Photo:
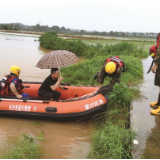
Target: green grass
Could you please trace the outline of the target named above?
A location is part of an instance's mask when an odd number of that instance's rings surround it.
[[[106,122],[108,123],[105,123],[105,127],[94,132],[92,136],[92,149],[90,153],[89,158],[96,159],[126,159],[131,158],[130,151],[131,153],[131,135],[130,130],[129,130],[122,125],[121,127],[117,126],[110,122]]]
[[[92,135],[91,137],[92,141],[92,147],[89,156],[89,158],[102,159],[106,159],[104,158],[111,159],[126,159],[131,158],[131,143],[133,139],[134,135],[135,134],[131,132],[129,118],[129,112],[130,108],[129,106],[130,102],[134,97],[133,91],[131,90],[122,82],[123,83],[117,84],[114,86],[114,90],[109,95],[109,103],[107,106],[107,110],[103,113],[102,113],[97,117],[96,115],[92,120],[96,126],[96,130]]]
[[[140,39],[140,41],[135,41],[134,39],[131,41],[123,40],[124,43],[125,42],[129,42],[135,44],[138,48],[142,48],[143,47],[145,51],[146,51],[148,52],[150,47],[154,45],[155,45],[155,40],[149,39],[150,40],[146,39],[148,40],[144,39]],[[110,40],[105,39],[107,40],[102,40],[86,39],[81,39],[81,41],[87,44],[94,45],[99,44],[104,45],[108,44],[109,45],[113,45],[119,43],[123,42],[122,41],[122,40],[117,40],[113,39],[115,40],[108,39]],[[141,41],[143,42],[140,42]]]
[[[30,136],[24,135],[22,136],[17,138],[13,140],[7,141],[9,142],[5,145],[7,146],[2,149],[4,150],[0,150],[0,158],[3,159],[38,159],[42,156],[43,152],[41,148],[40,149],[40,145],[36,142],[35,138],[34,138]]]

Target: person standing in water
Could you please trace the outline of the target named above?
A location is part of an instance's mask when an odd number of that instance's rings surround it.
[[[156,48],[156,52],[151,53],[151,56],[154,55],[154,64],[151,70],[152,70],[153,73],[155,73],[155,79],[154,84],[157,86],[159,86],[158,100],[155,102],[151,102],[150,105],[155,108],[158,108],[156,109],[151,111],[151,113],[156,115],[160,115],[160,32],[157,37],[157,40],[155,48]],[[152,46],[151,48],[153,48]]]

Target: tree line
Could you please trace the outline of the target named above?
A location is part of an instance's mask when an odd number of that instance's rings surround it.
[[[53,31],[57,33],[68,34],[73,34],[86,35],[84,34],[91,35],[96,35],[107,36],[124,37],[157,37],[155,36],[159,33],[149,32],[144,33],[140,32],[124,32],[112,31],[108,32],[102,31],[104,32],[95,31],[91,31],[75,29],[65,28],[64,26],[60,27],[56,25],[54,25],[51,27],[50,27],[47,25],[43,25],[37,24],[32,26],[28,26],[20,23],[10,23],[6,24],[0,24],[0,29],[3,30],[14,30],[18,31],[20,30],[29,31],[44,32]]]

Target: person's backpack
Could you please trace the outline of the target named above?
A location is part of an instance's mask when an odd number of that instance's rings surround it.
[[[149,55],[154,59],[156,57],[157,53],[157,47],[156,46],[152,46],[149,51]]]
[[[157,53],[157,48],[159,47],[160,37],[160,32],[157,36],[156,44],[157,45],[150,47],[149,51],[149,55],[154,59],[156,57]]]
[[[149,55],[153,58],[152,62],[148,71],[147,74],[150,73],[152,67],[153,65],[155,57],[156,59],[157,51],[158,46],[159,48],[160,38],[160,32],[157,36],[156,46],[152,46],[149,51]]]

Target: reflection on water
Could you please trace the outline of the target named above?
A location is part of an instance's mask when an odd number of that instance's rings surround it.
[[[63,122],[63,123],[48,121],[44,121],[42,120],[36,121],[42,124],[42,126],[38,127],[30,123],[36,120],[5,118],[0,117],[0,149],[4,146],[8,137],[16,137],[23,134],[30,134],[36,137],[43,131],[44,133],[44,138],[47,140],[41,143],[44,148],[46,154],[45,154],[44,158],[86,158],[90,150],[90,138],[89,138],[92,129],[88,125],[89,121],[81,122]],[[42,82],[50,73],[50,71],[46,69],[45,71],[35,67],[39,59],[45,54],[50,51],[40,48],[38,38],[32,37],[25,37],[7,34],[0,34],[0,80],[5,74],[9,73],[9,70],[12,65],[17,65],[21,67],[21,73],[20,78],[24,81],[38,81]]]
[[[133,109],[131,112],[131,121],[133,130],[136,132],[136,136],[135,139],[139,141],[139,144],[138,145],[134,145],[133,148],[132,154],[133,158],[139,158],[143,157],[143,152],[146,147],[147,151],[150,144],[149,143],[150,135],[155,136],[156,136],[155,133],[157,133],[152,131],[154,130],[158,130],[156,131],[160,133],[159,128],[154,127],[160,124],[159,120],[155,122],[155,120],[156,116],[150,114],[150,112],[152,109],[150,106],[150,102],[152,102],[157,101],[159,90],[160,89],[156,86],[154,86],[154,74],[150,72],[149,74],[146,74],[150,66],[152,60],[150,57],[141,61],[143,62],[144,74],[144,83],[143,83],[140,85],[139,86],[143,96],[142,99],[137,101],[133,102]],[[154,153],[153,152],[151,153],[150,151],[150,156],[154,157]],[[144,154],[144,159],[148,157],[145,157],[146,154]],[[156,148],[152,148],[155,149],[156,151]],[[155,143],[157,143],[156,140]]]
[[[152,130],[151,128],[151,132],[148,138],[147,137],[146,147],[144,151],[143,156],[146,159],[159,159],[160,157],[160,151],[159,153],[160,145],[160,118],[159,116],[155,116],[155,121],[156,125]]]

